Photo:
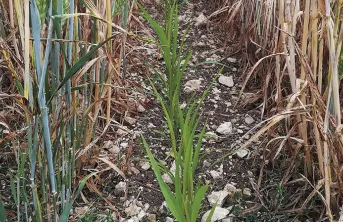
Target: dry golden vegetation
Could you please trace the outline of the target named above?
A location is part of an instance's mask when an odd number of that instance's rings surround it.
[[[244,45],[245,71],[240,97],[247,104],[242,95],[248,82],[253,81],[254,77],[258,79],[260,93],[258,98],[263,100],[263,110],[267,112],[269,119],[265,125],[248,143],[265,133],[269,135],[269,160],[276,161],[283,149],[292,154],[290,158],[282,180],[283,185],[289,182],[297,161],[301,161],[304,166],[302,172],[308,183],[309,189],[313,190],[301,207],[295,210],[304,210],[311,199],[314,195],[319,195],[325,207],[328,219],[340,218],[340,210],[342,206],[343,150],[342,144],[341,99],[340,82],[342,74],[342,66],[341,47],[343,38],[342,7],[343,1],[315,0],[266,0],[260,1],[238,0],[215,1],[218,7],[214,15],[225,24],[224,28],[235,32],[235,36],[241,36],[241,45]]]
[[[139,33],[143,36],[145,28],[133,13],[137,8],[136,4],[124,0],[118,1],[109,0],[105,1],[42,1],[38,0],[26,1],[16,1],[1,0],[0,5],[0,84],[1,88],[0,97],[1,134],[0,145],[4,150],[9,147],[8,153],[2,152],[1,157],[7,159],[7,166],[4,170],[12,169],[6,176],[11,185],[12,197],[1,200],[16,205],[15,217],[17,221],[28,221],[28,218],[35,221],[67,221],[73,202],[85,185],[94,192],[102,196],[94,184],[99,184],[99,177],[93,177],[94,173],[85,177],[89,173],[82,170],[85,166],[94,167],[97,162],[106,164],[99,165],[100,174],[109,169],[107,164],[112,163],[106,157],[99,159],[99,151],[104,139],[115,139],[118,129],[125,130],[121,122],[130,122],[139,105],[144,105],[143,97],[139,98],[137,92],[131,91],[134,85],[125,79],[126,67],[129,62],[135,64],[137,69],[144,68],[135,57],[134,49],[135,39],[139,38],[132,30],[144,30]],[[0,221],[4,221],[3,204],[0,208]],[[118,212],[113,203],[107,202],[111,209]],[[13,151],[16,159],[11,156]],[[126,50],[131,50],[128,56]]]

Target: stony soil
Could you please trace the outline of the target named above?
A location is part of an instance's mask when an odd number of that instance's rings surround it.
[[[211,205],[219,199],[218,208],[215,213],[219,221],[233,221],[236,215],[247,208],[254,206],[255,200],[252,184],[256,181],[259,171],[253,168],[252,164],[256,158],[255,155],[260,143],[256,142],[247,149],[240,150],[236,153],[231,153],[251,137],[250,131],[259,121],[261,114],[258,109],[247,109],[235,107],[240,88],[242,70],[239,57],[228,57],[231,47],[223,47],[223,40],[219,33],[210,26],[210,21],[206,21],[206,1],[194,1],[183,6],[179,18],[181,32],[186,28],[189,22],[195,23],[190,30],[186,40],[193,50],[193,56],[184,80],[181,98],[182,102],[186,102],[192,92],[196,91],[201,92],[208,87],[221,68],[221,65],[208,63],[204,65],[197,65],[205,61],[223,63],[225,67],[220,77],[214,84],[201,109],[203,122],[207,121],[207,133],[214,135],[205,139],[202,151],[204,156],[197,172],[197,177],[204,183],[211,184],[211,188],[208,193],[204,208],[199,216],[199,222],[204,213],[209,210]],[[172,221],[168,210],[163,202],[163,198],[153,172],[146,158],[145,152],[140,143],[140,135],[144,135],[155,157],[165,162],[167,167],[172,167],[172,159],[169,155],[170,148],[166,132],[166,126],[162,111],[156,100],[149,98],[149,106],[146,110],[143,106],[138,109],[140,112],[138,120],[123,130],[122,136],[114,142],[106,141],[104,147],[114,160],[119,156],[123,159],[128,158],[131,170],[125,179],[115,172],[111,173],[104,178],[103,195],[116,199],[116,206],[121,216],[128,221],[155,221]],[[143,47],[147,56],[152,62],[160,58],[156,46],[147,44]],[[131,81],[144,82],[143,86],[147,91],[151,90],[145,76],[141,73],[131,72],[128,77]],[[152,7],[151,11],[158,20],[158,10]],[[163,63],[158,63],[159,68],[163,69]]]

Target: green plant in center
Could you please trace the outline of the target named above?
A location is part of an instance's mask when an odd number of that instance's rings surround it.
[[[192,55],[192,53],[188,50],[184,50],[185,37],[188,31],[188,30],[185,31],[180,41],[179,42],[178,27],[178,9],[176,1],[170,7],[170,0],[167,6],[165,8],[166,14],[164,22],[164,27],[160,26],[148,13],[144,8],[140,6],[143,12],[142,15],[152,26],[157,35],[159,41],[160,47],[165,64],[166,74],[166,78],[161,74],[155,71],[160,81],[163,88],[166,89],[167,98],[163,100],[167,107],[168,114],[173,121],[173,127],[176,134],[179,132],[176,129],[180,128],[179,124],[178,111],[180,96],[180,85],[186,69]]]
[[[214,79],[212,83],[205,91],[200,98],[196,98],[193,95],[184,111],[180,107],[180,84],[192,54],[189,50],[186,54],[182,54],[184,45],[185,33],[179,43],[178,38],[178,8],[176,2],[168,9],[164,28],[151,18],[151,16],[141,7],[143,12],[142,16],[149,21],[157,34],[165,65],[167,75],[167,79],[163,78],[163,75],[156,73],[160,78],[162,85],[166,90],[167,97],[166,100],[151,82],[155,93],[162,107],[167,123],[170,136],[172,153],[175,160],[176,169],[174,174],[169,171],[155,159],[143,135],[142,140],[152,166],[152,168],[159,183],[162,192],[169,208],[176,220],[180,222],[196,222],[204,198],[209,185],[203,185],[194,182],[196,170],[199,162],[200,151],[205,134],[206,124],[198,135],[197,132],[200,120],[199,113],[199,109],[216,78]],[[167,171],[174,185],[174,190],[171,189],[162,178],[162,171]],[[215,207],[214,207],[207,219],[207,222],[211,220]]]
[[[173,128],[171,119],[160,95],[154,87],[154,89],[161,104],[168,123],[168,127],[170,131],[172,151],[173,151],[175,159],[176,167],[175,176],[170,171],[168,174],[172,180],[174,185],[174,193],[162,178],[161,169],[162,168],[166,169],[158,163],[154,157],[144,137],[142,139],[156,177],[159,183],[162,192],[169,208],[175,218],[180,222],[196,222],[202,204],[201,204],[209,185],[205,185],[201,186],[200,183],[195,185],[194,180],[194,176],[199,162],[200,150],[205,133],[205,125],[201,130],[200,134],[196,135],[196,130],[199,124],[198,111],[207,91],[203,95],[200,99],[194,100],[184,115],[183,111],[179,108],[178,110],[180,127],[181,139],[178,141]],[[207,221],[210,221],[211,216],[209,216]]]
[[[196,133],[199,123],[200,118],[198,114],[201,105],[210,87],[204,92],[201,98],[191,100],[188,107],[184,113],[178,105],[178,115],[180,126],[180,140],[178,140],[174,131],[172,119],[171,119],[166,106],[161,96],[154,86],[154,90],[162,106],[168,124],[168,128],[170,132],[171,144],[175,159],[176,170],[174,176],[170,171],[168,173],[174,185],[174,193],[162,178],[162,169],[166,170],[154,157],[143,135],[142,137],[143,143],[149,158],[156,177],[159,183],[162,192],[169,208],[175,218],[180,222],[196,222],[204,197],[209,185],[205,185],[201,186],[199,182],[195,185],[194,180],[196,171],[199,161],[200,151],[202,144],[202,140],[205,135],[206,123],[199,134]],[[209,222],[215,209],[215,206],[207,219]]]

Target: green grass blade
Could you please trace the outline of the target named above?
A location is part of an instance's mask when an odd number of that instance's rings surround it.
[[[215,203],[215,204],[212,208],[209,215],[206,220],[206,222],[211,222],[211,220],[213,216],[215,209],[217,205],[217,203]]]
[[[173,153],[174,153],[178,152],[176,150],[177,145],[176,144],[176,140],[173,122],[170,116],[166,106],[161,96],[158,92],[156,88],[153,83],[149,80],[158,99],[161,105],[164,112],[165,116],[167,120],[168,127],[170,131],[170,136],[172,144],[172,149]]]
[[[192,204],[191,218],[191,222],[196,222],[199,212],[199,211],[201,207],[201,202],[204,200],[205,194],[209,186],[207,185],[200,187],[196,192],[194,198],[194,200]]]
[[[140,15],[144,18],[150,23],[157,35],[160,42],[163,53],[163,57],[166,64],[167,73],[171,73],[172,71],[171,64],[170,45],[167,37],[162,27],[154,20],[152,18],[146,10],[139,4],[138,5],[140,9],[141,9],[143,13]]]
[[[59,90],[64,86],[69,79],[73,77],[80,68],[84,66],[87,62],[93,55],[96,50],[97,50],[109,41],[115,37],[115,35],[114,35],[109,38],[95,46],[87,53],[76,62],[75,65],[70,68],[63,79],[60,84],[57,88],[53,93],[51,97],[48,101],[48,103],[50,103],[53,97],[57,92]]]
[[[194,175],[199,162],[199,159],[200,151],[202,143],[202,139],[204,138],[206,130],[206,122],[200,134],[199,135],[199,136],[196,147],[194,153],[192,168],[193,173]]]
[[[171,14],[173,17],[172,16],[171,21],[173,24],[173,30],[170,31],[173,31],[172,38],[173,43],[172,47],[172,51],[173,59],[172,64],[175,64],[177,57],[180,57],[180,54],[177,53],[178,45],[178,27],[179,29],[178,22],[178,8],[176,2],[175,2],[173,7],[172,10]],[[178,49],[180,50],[179,53],[181,53],[182,48]]]
[[[79,183],[78,189],[77,190],[75,194],[74,193],[74,198],[71,200],[66,204],[64,209],[62,213],[60,219],[59,217],[59,222],[66,222],[68,221],[70,212],[72,208],[74,202],[77,197],[80,193],[84,187],[88,179],[97,174],[98,173],[91,173],[82,179]]]
[[[6,211],[3,204],[2,200],[0,198],[0,222],[5,222],[7,221],[6,212]]]
[[[36,5],[36,1],[32,1],[30,5],[31,22],[32,26],[32,34],[34,41],[34,47],[35,59],[37,76],[38,82],[40,82],[41,74],[41,63],[40,44],[41,46],[40,39],[40,22],[39,13]]]
[[[166,184],[162,178],[162,176],[157,163],[144,137],[145,136],[142,136],[142,140],[151,164],[152,168],[159,183],[161,190],[169,208],[177,220],[181,222],[182,221],[186,221],[183,215],[182,210],[182,206],[178,205],[178,204],[168,185]]]
[[[16,188],[14,181],[14,177],[11,172],[10,174],[9,172],[10,178],[10,185],[12,194],[12,198],[13,198],[16,205],[18,205],[17,193]]]

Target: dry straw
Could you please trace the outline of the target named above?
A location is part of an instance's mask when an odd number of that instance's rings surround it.
[[[283,149],[291,150],[293,158],[301,154],[304,165],[303,173],[309,180],[318,184],[324,179],[324,185],[316,188],[325,197],[326,215],[331,220],[339,217],[339,209],[342,205],[342,176],[343,146],[340,103],[341,57],[341,48],[343,36],[343,24],[341,20],[342,0],[261,0],[231,0],[227,1],[215,1],[220,7],[212,16],[225,20],[227,30],[236,30],[236,35],[242,35],[247,55],[244,66],[249,69],[245,76],[245,80],[240,97],[241,99],[247,82],[257,75],[263,83],[262,89],[263,107],[270,113],[275,115],[266,126],[257,133],[246,145],[263,133],[272,129],[271,125],[281,124],[280,120],[286,119],[286,128],[296,130],[288,130],[282,146],[276,146],[277,154]],[[295,162],[291,160],[291,165],[287,168],[283,181],[283,185],[287,182]],[[286,113],[290,110],[299,110],[296,112]],[[286,114],[283,119],[279,117]]]
[[[94,145],[98,141],[97,132],[102,129],[106,132],[114,115],[113,94],[123,102],[126,98],[122,89],[123,83],[121,69],[126,45],[127,28],[133,5],[132,1],[122,0],[91,1],[87,0],[77,1],[53,0],[7,1],[0,1],[0,72],[10,73],[16,87],[8,86],[11,95],[1,93],[1,109],[9,110],[2,102],[13,99],[20,108],[26,121],[26,138],[17,138],[20,143],[27,144],[24,150],[16,147],[16,142],[13,148],[16,155],[17,169],[11,176],[11,191],[17,210],[16,221],[23,221],[54,221],[67,221],[74,201],[92,174],[80,180],[82,166],[88,163],[91,154],[85,149],[90,146],[94,150]],[[0,221],[5,221],[2,203],[0,203]],[[84,153],[79,159],[75,158],[77,153]],[[21,124],[18,117],[17,125]]]

